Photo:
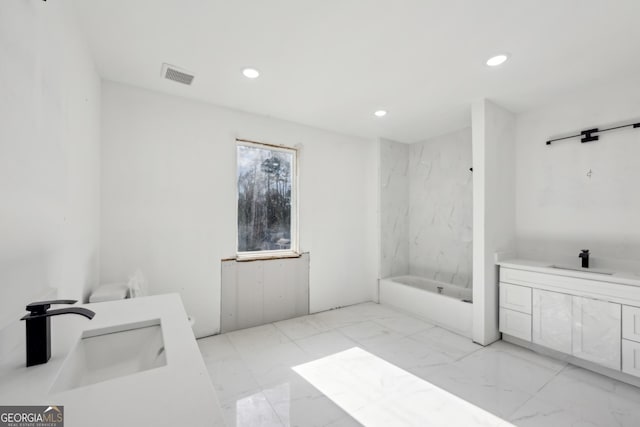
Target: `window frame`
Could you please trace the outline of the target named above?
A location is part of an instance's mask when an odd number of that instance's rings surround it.
[[[299,247],[298,218],[298,149],[294,147],[266,143],[236,138],[235,143],[235,192],[236,196],[235,215],[235,228],[236,244],[235,248],[236,260],[240,261],[245,260],[272,259],[283,258],[293,258],[300,257]],[[238,146],[252,147],[287,153],[292,155],[291,176],[291,222],[290,227],[291,241],[289,249],[283,249],[259,251],[239,251],[239,237],[238,214],[239,193],[238,180]]]

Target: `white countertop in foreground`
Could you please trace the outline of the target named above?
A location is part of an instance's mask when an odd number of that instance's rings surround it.
[[[614,272],[610,275],[591,272],[587,269],[581,270],[571,270],[559,268],[551,268],[556,263],[517,259],[510,259],[496,263],[502,267],[531,271],[562,276],[572,277],[603,282],[607,282],[640,287],[640,275],[628,272]],[[606,271],[608,270],[594,269],[594,271]]]
[[[25,345],[0,362],[0,405],[64,405],[65,427],[160,426],[213,426],[224,425],[219,403],[178,294],[161,295],[118,301],[81,305],[97,313],[92,320],[72,314],[51,317],[52,358],[48,363],[27,368],[25,364]],[[55,380],[65,358],[84,330],[96,329],[160,318],[167,360],[166,366],[58,393],[50,393],[50,389]]]

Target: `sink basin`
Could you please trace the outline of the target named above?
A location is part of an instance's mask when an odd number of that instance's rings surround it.
[[[612,275],[615,273],[604,271],[591,269],[581,268],[566,267],[566,266],[551,265],[550,268],[565,270],[575,271],[605,275]]]
[[[109,380],[138,373],[166,365],[166,357],[160,318],[146,321],[121,325],[114,327],[85,331],[74,348],[67,357],[55,382],[52,387],[51,392],[59,392],[98,383]]]

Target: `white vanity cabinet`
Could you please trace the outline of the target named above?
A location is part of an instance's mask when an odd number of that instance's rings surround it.
[[[565,294],[537,289],[533,289],[532,336],[533,343],[558,351],[570,354],[572,350],[572,296]]]
[[[500,332],[502,332],[526,341],[531,341],[531,325],[532,297],[531,293],[532,289],[530,287],[520,286],[504,283],[500,283],[499,296],[499,320]]]
[[[623,324],[622,335],[624,339],[629,340],[640,342],[640,308],[625,305],[622,310]]]
[[[532,341],[536,344],[620,371],[621,349],[621,305],[614,303],[561,293],[542,290],[533,289]]]
[[[640,377],[640,308],[624,305],[622,309],[622,368],[623,372]]]
[[[536,266],[530,272],[525,268],[507,267],[501,262],[499,290],[499,329],[504,339],[540,352],[553,354],[573,363],[637,385],[640,377],[640,282],[624,283],[625,278],[619,279],[588,272],[580,272],[575,276],[565,270],[557,273],[555,269]]]
[[[499,291],[500,303],[500,307],[510,310],[526,314],[531,315],[532,311],[532,289],[529,287],[515,285],[501,282]]]
[[[500,307],[499,312],[499,318],[500,332],[505,333],[520,339],[527,341],[531,341],[531,315],[526,314],[516,311]]]
[[[633,341],[623,340],[622,349],[622,371],[628,374],[640,377],[640,343]]]
[[[609,368],[617,370],[621,370],[621,304],[581,297],[573,296],[572,349],[572,355],[579,358],[590,361]]]

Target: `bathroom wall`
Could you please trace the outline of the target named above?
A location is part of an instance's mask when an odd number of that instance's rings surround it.
[[[380,278],[409,274],[430,278],[466,287],[471,287],[472,255],[472,175],[469,169],[471,165],[471,129],[468,128],[411,145],[380,139],[380,225],[381,253]]]
[[[631,119],[640,122],[640,78],[633,78],[602,85],[594,85],[579,93],[564,94],[545,107],[518,116],[517,125],[516,177],[517,183],[516,193],[518,256],[579,266],[578,252],[586,247],[592,251],[592,267],[630,270],[640,273],[640,129],[624,130],[602,134],[599,141],[581,144],[577,138],[546,146],[545,141],[551,137]]]
[[[381,242],[380,277],[385,278],[409,274],[409,158],[410,146],[402,143],[381,139],[380,143],[380,233]]]
[[[409,221],[409,274],[433,279],[466,287],[472,287],[472,232],[473,212],[472,208],[473,176],[469,169],[472,164],[471,127],[462,130],[414,144],[409,147],[409,198],[410,202]]]
[[[20,343],[24,342],[23,329],[17,320],[23,313],[25,304],[40,298],[60,297],[83,299],[97,282],[98,269],[99,207],[99,128],[100,83],[87,48],[78,30],[70,5],[64,0],[45,2],[33,0],[0,1],[0,152],[0,193],[2,197],[0,212],[0,350],[9,350],[2,328],[8,326],[20,331]]]
[[[515,175],[515,163],[516,117],[512,112],[489,100],[483,99],[472,103],[472,113],[473,199],[473,340],[485,346],[499,339],[498,324],[498,272],[495,263],[495,255],[500,252],[513,253],[516,248]]]
[[[310,312],[371,300],[375,297],[378,262],[377,215],[377,172],[378,162],[376,141],[346,136],[270,118],[244,113],[111,82],[102,82],[102,168],[101,281],[123,280],[138,267],[147,275],[153,293],[180,292],[187,311],[196,318],[196,335],[201,336],[218,332],[220,327],[221,259],[235,256],[236,238],[236,137],[299,147],[300,248],[310,254]]]

